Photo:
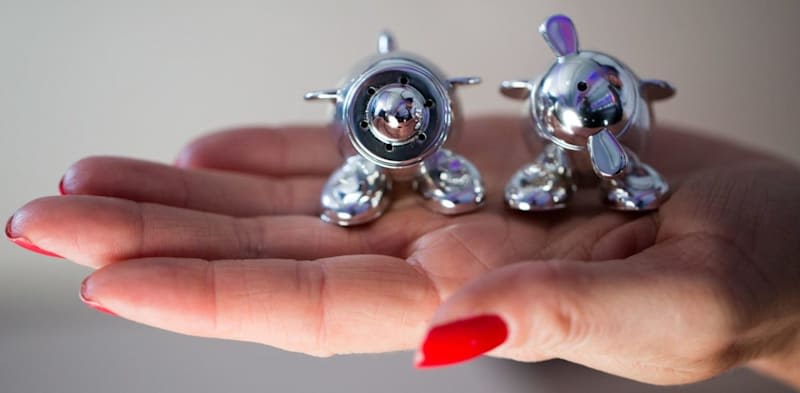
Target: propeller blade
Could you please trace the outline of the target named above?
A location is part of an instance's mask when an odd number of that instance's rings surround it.
[[[602,177],[609,178],[615,177],[624,171],[627,165],[628,157],[624,149],[609,129],[605,128],[602,131],[589,137],[587,145],[593,168],[596,174]]]

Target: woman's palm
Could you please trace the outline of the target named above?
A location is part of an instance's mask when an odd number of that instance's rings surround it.
[[[419,342],[436,307],[454,291],[490,270],[515,262],[564,260],[600,261],[626,258],[682,236],[728,230],[725,226],[697,228],[722,222],[698,219],[714,213],[713,195],[735,175],[726,169],[700,171],[757,156],[752,153],[680,132],[656,130],[647,161],[662,172],[673,186],[674,194],[658,213],[632,214],[608,211],[600,205],[597,189],[581,190],[567,210],[544,213],[518,213],[503,207],[502,190],[507,179],[519,166],[535,157],[524,145],[519,119],[487,118],[470,120],[453,149],[477,164],[487,184],[488,205],[478,213],[449,217],[426,211],[411,188],[398,187],[388,214],[369,226],[342,228],[323,223],[317,218],[319,193],[327,176],[342,161],[324,130],[304,128],[285,130],[251,129],[218,133],[191,144],[180,156],[175,167],[126,159],[99,157],[82,160],[69,170],[61,187],[66,196],[39,199],[25,206],[14,216],[11,232],[78,263],[101,268],[85,282],[84,294],[89,300],[132,320],[188,334],[254,341],[286,349],[319,355],[355,352],[377,352],[412,348]]]

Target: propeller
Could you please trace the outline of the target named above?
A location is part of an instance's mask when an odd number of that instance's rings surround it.
[[[587,147],[591,160],[593,169],[597,175],[606,178],[612,178],[617,176],[623,172],[627,165],[628,161],[628,156],[625,150],[611,131],[607,128],[603,128],[600,132],[592,135],[588,138]]]

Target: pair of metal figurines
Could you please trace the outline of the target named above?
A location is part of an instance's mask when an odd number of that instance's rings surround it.
[[[650,126],[650,102],[673,96],[675,90],[665,81],[641,80],[621,62],[603,53],[579,49],[576,31],[571,20],[564,15],[553,15],[541,25],[539,31],[557,58],[548,71],[536,81],[516,80],[503,82],[499,90],[508,97],[528,101],[533,129],[529,132],[542,142],[543,149],[534,162],[524,166],[512,175],[505,189],[505,201],[510,208],[525,211],[546,211],[565,207],[576,189],[577,179],[593,172],[599,180],[602,202],[611,209],[627,211],[655,210],[667,196],[669,186],[654,169],[640,161],[636,154],[642,147]],[[307,93],[305,99],[334,100],[336,107],[332,130],[342,154],[347,157],[345,163],[331,175],[322,192],[322,220],[344,226],[363,224],[378,218],[389,206],[392,182],[411,181],[428,208],[443,214],[458,214],[473,211],[483,205],[486,196],[479,170],[465,158],[442,147],[454,127],[457,104],[452,92],[455,87],[480,83],[477,77],[445,78],[439,70],[420,57],[396,52],[392,36],[385,32],[378,40],[378,54],[370,58],[340,88]]]

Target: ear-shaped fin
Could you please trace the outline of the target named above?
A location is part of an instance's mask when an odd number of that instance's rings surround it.
[[[593,168],[597,175],[606,178],[612,178],[623,172],[627,165],[628,159],[626,152],[609,129],[605,128],[600,132],[589,137],[587,145]]]
[[[508,80],[502,82],[500,86],[500,93],[509,98],[520,100],[524,100],[530,97],[533,87],[532,82],[525,80]]]
[[[671,97],[675,94],[676,90],[670,83],[662,80],[656,80],[653,79],[649,80],[642,80],[640,86],[640,92],[645,100],[650,101],[654,101],[666,99]]]
[[[579,51],[577,32],[571,19],[564,15],[552,15],[538,28],[540,33],[551,49],[558,57],[576,53]]]
[[[391,32],[387,31],[383,31],[378,37],[377,50],[379,54],[385,54],[394,51],[396,48],[395,40]]]

